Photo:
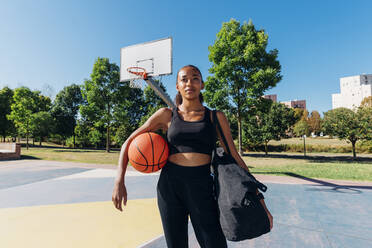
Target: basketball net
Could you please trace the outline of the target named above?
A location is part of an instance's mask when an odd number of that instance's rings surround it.
[[[133,74],[134,77],[129,81],[129,86],[133,88],[142,88],[142,81],[146,79],[147,79],[147,74],[145,68],[139,67],[131,67],[127,68],[127,70],[129,73]]]

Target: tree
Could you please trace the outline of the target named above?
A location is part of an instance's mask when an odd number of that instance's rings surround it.
[[[305,110],[301,108],[294,108],[295,116],[296,122],[300,121],[303,117],[304,113]]]
[[[42,95],[40,91],[33,91],[33,92],[35,96],[35,109],[34,107],[35,112],[44,111],[50,111],[51,107],[51,99],[47,96]]]
[[[128,97],[119,103],[115,108],[114,114],[115,130],[115,134],[114,139],[117,144],[121,146],[134,130],[138,128],[141,120],[146,113],[146,109],[147,109],[146,105],[144,101],[144,93],[142,89],[138,88],[129,88]]]
[[[361,131],[361,139],[366,140],[372,140],[372,106],[368,106],[368,104],[366,107],[362,107],[358,108],[357,113],[359,121],[360,119]]]
[[[76,85],[77,84],[72,84],[72,85],[64,87],[56,96],[53,106],[51,110],[52,115],[55,121],[55,133],[59,134],[65,139],[68,137],[73,136],[73,147],[75,148],[75,130],[79,108],[82,103],[83,103],[83,99],[81,91],[80,86]]]
[[[242,155],[242,121],[245,116],[249,114],[249,110],[257,103],[257,99],[261,97],[265,91],[275,86],[282,78],[280,74],[281,67],[277,58],[279,52],[275,49],[267,52],[268,36],[264,30],[257,30],[252,22],[241,24],[232,18],[229,22],[223,23],[221,30],[218,33],[214,44],[209,47],[209,60],[213,63],[209,71],[212,75],[208,77],[205,83],[205,99],[209,106],[213,107],[233,113],[238,125],[238,131],[239,151]]]
[[[146,86],[144,90],[144,106],[143,110],[145,114],[141,117],[141,120],[139,124],[140,126],[144,124],[148,118],[152,115],[159,109],[163,107],[167,107],[168,106],[155,92],[150,86]],[[162,83],[158,81],[157,83],[158,83],[161,89],[165,92],[166,92],[166,88],[165,87]]]
[[[13,122],[9,119],[8,120],[7,115],[9,115],[11,111],[11,106],[13,103],[13,97],[14,93],[13,90],[7,87],[4,87],[4,88],[0,90],[0,134],[3,138],[4,143],[5,141],[6,136],[11,134],[14,133],[15,129]]]
[[[76,137],[75,133],[76,121],[74,117],[74,116],[69,115],[60,107],[55,105],[52,107],[51,114],[54,121],[53,131],[54,135],[55,133],[62,144],[63,145],[65,145],[66,141],[66,139],[72,135],[73,135],[73,146],[71,146],[75,148],[75,137]]]
[[[93,71],[91,74],[91,78],[85,81],[82,89],[82,93],[86,103],[80,107],[81,114],[94,123],[95,128],[102,126],[106,128],[106,151],[109,152],[111,143],[110,132],[113,123],[114,115],[114,111],[119,104],[125,100],[128,95],[129,89],[129,83],[124,84],[119,81],[119,67],[114,63],[110,63],[108,58],[97,58],[93,66]]]
[[[353,154],[353,158],[357,158],[356,157],[355,145],[358,140],[362,138],[361,132],[363,127],[362,126],[359,117],[358,119],[358,114],[351,110],[346,108],[338,108],[331,110],[327,111],[324,115],[323,123],[322,123],[325,133],[330,134],[337,137],[341,140],[345,139],[351,142],[352,146]]]
[[[372,107],[372,96],[367,96],[369,97],[365,97],[362,101],[360,105],[360,107]]]
[[[308,121],[309,119],[309,113],[305,108],[302,113],[301,120]]]
[[[320,133],[321,127],[321,118],[319,113],[317,112],[319,111],[312,111],[310,116],[308,120],[309,128],[310,126],[310,131],[315,133],[316,134]]]
[[[279,140],[283,137],[286,137],[286,132],[295,122],[295,114],[293,110],[280,103],[275,103],[270,100],[268,100],[272,103],[267,106],[260,109],[256,112],[256,116],[251,117],[246,123],[245,134],[247,141],[256,145],[264,144],[265,148],[265,154],[268,155],[268,142],[271,140]]]
[[[45,111],[41,111],[39,112],[33,113],[31,117],[31,125],[30,130],[34,138],[37,137],[39,138],[40,146],[42,145],[43,138],[48,136],[51,132],[53,128],[53,123],[54,125],[53,119],[50,113]]]
[[[79,119],[75,128],[76,139],[76,143],[81,147],[85,147],[89,145],[90,141],[89,140],[89,133],[92,127],[91,127],[92,125],[85,120],[83,119]]]
[[[309,136],[310,134],[310,128],[307,121],[303,120],[299,120],[294,126],[293,131],[297,137],[303,137],[301,136],[305,135]]]
[[[91,144],[92,144],[96,147],[94,148],[98,148],[98,144],[99,144],[102,138],[102,134],[97,130],[94,128],[93,128],[89,131],[88,136],[89,140]]]
[[[29,144],[29,136],[31,131],[31,127],[32,115],[40,111],[49,111],[51,104],[51,99],[40,94],[40,91],[32,91],[26,87],[23,87],[14,89],[13,102],[11,108],[11,112],[7,117],[15,122],[14,123],[18,129],[18,133],[26,136],[26,146],[28,150]]]
[[[144,90],[137,88],[130,88],[129,92],[129,96],[117,106],[118,111],[114,111],[115,127],[115,135],[114,139],[116,143],[120,145],[124,143],[125,141],[135,129],[144,124],[150,116],[154,114],[157,110],[163,107],[167,107],[167,105],[155,92],[150,86],[146,86]],[[166,93],[166,87],[159,81],[155,81],[160,87]]]

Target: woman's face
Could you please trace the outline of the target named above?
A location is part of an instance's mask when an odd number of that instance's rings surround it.
[[[176,89],[179,91],[183,98],[185,98],[189,100],[191,100],[195,98],[199,99],[199,95],[201,90],[204,89],[204,84],[201,77],[200,73],[195,69],[191,67],[185,67],[179,71],[177,79]]]

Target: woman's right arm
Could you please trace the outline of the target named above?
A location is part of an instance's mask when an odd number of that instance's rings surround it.
[[[160,129],[166,130],[167,128],[166,123],[168,122],[171,115],[171,110],[168,108],[162,108],[157,111],[140,127],[131,134],[121,147],[119,158],[117,174],[112,195],[112,200],[115,206],[118,210],[122,211],[122,201],[126,206],[127,200],[127,193],[125,185],[125,175],[127,167],[128,161],[128,152],[129,146],[132,140],[137,136],[143,133],[153,131]]]

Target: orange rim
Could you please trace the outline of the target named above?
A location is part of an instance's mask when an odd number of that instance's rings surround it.
[[[144,79],[147,79],[147,74],[145,68],[139,67],[128,67],[127,70],[129,73],[134,74],[140,76]],[[140,71],[133,71],[135,70],[142,70]]]

